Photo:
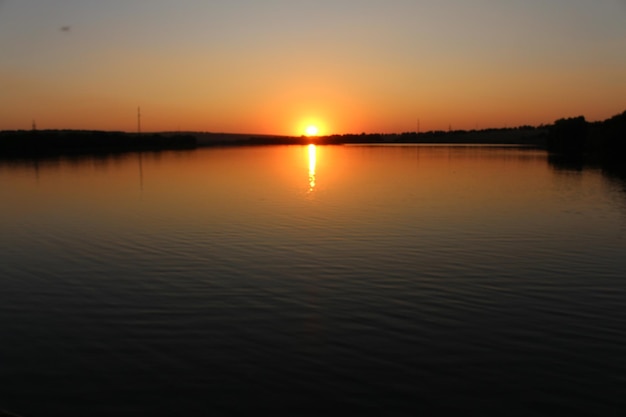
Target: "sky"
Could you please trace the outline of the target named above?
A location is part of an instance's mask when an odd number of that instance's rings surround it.
[[[310,124],[318,127],[319,134],[376,133],[503,127],[549,124],[562,117],[584,116],[589,120],[603,120],[626,110],[626,0],[113,0],[0,0],[0,129],[30,129],[34,121],[39,129],[91,129],[137,131],[137,107],[141,109],[141,131],[193,131],[301,135]]]

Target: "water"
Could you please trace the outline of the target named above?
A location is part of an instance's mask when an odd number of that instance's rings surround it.
[[[626,183],[597,169],[571,170],[552,165],[544,151],[490,147],[361,146],[313,147],[274,147],[207,149],[188,152],[0,163],[0,407],[29,416],[231,415],[435,415],[445,413],[495,415],[618,415],[625,409],[626,367]]]

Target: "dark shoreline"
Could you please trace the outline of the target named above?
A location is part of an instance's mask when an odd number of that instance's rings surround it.
[[[288,145],[306,145],[310,144],[325,145],[360,144],[472,144],[517,145],[545,147],[548,129],[523,127],[508,129],[492,129],[480,131],[463,131],[390,134],[355,134],[320,136],[315,137],[193,132],[164,132],[143,134],[109,131],[60,130],[0,131],[0,159],[29,158],[82,155],[97,155],[133,152],[195,149],[201,147]]]
[[[198,146],[196,139],[190,135],[137,134],[113,131],[56,130],[33,130],[29,131],[0,131],[0,158],[4,159],[23,158],[31,158],[80,155],[96,155],[143,151],[154,151],[184,149],[193,149]]]
[[[363,144],[447,144],[516,145],[542,148],[553,154],[562,156],[566,159],[590,161],[623,162],[626,158],[626,112],[601,122],[587,122],[582,116],[558,120],[552,125],[535,127],[529,126],[496,129],[407,132],[396,134],[367,133],[320,136],[315,137],[196,132],[178,132],[134,133],[115,131],[67,130],[26,130],[0,131],[0,160],[89,155],[94,156],[134,152],[195,149],[200,147],[225,146],[297,145],[317,144],[322,145]]]

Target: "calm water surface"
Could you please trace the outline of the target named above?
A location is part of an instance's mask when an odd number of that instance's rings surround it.
[[[544,151],[481,147],[366,146],[308,147],[288,146],[218,149],[53,161],[0,162],[0,407],[31,417],[60,416],[213,415],[435,415],[445,413],[519,416],[540,415],[620,415],[626,408],[626,182],[593,169],[571,170],[553,166]]]

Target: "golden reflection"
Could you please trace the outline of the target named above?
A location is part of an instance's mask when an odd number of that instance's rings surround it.
[[[314,190],[316,183],[316,146],[313,144],[308,144],[308,152],[309,170],[308,175],[309,173],[309,192],[312,192]]]

